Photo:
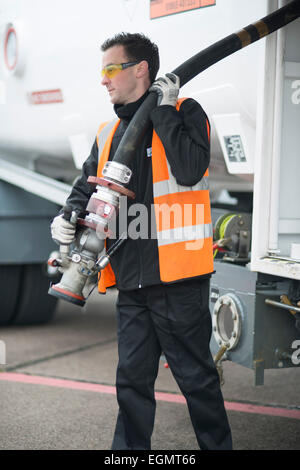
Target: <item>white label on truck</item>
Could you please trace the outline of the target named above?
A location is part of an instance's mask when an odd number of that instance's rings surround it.
[[[224,136],[224,139],[227,152],[228,158],[230,162],[246,162],[246,158],[242,142],[241,137],[240,135],[232,135],[230,136]]]

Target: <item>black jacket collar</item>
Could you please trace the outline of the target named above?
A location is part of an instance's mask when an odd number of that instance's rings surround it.
[[[122,120],[128,121],[129,122],[135,113],[148,95],[149,94],[148,89],[145,94],[140,98],[136,101],[125,105],[117,104],[114,105],[114,110],[118,117]]]

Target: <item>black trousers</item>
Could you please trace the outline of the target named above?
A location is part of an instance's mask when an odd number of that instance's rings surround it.
[[[186,399],[193,427],[200,449],[232,449],[231,435],[219,382],[219,377],[210,352],[209,345],[212,329],[208,303],[209,295],[209,279],[202,280],[196,279],[173,284],[152,286],[130,291],[119,291],[117,303],[118,325],[118,342],[119,360],[116,381],[119,410],[112,447],[113,450],[138,449],[151,449],[151,437],[154,425],[156,403],[154,396],[154,386],[158,371],[160,357],[163,350],[173,375]]]

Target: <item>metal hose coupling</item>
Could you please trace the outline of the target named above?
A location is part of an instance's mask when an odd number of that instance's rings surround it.
[[[124,186],[129,182],[132,174],[128,167],[120,163],[111,161],[106,163],[103,169],[104,178],[92,176],[88,177],[88,183],[94,186],[95,190],[89,199],[86,209],[87,215],[83,218],[78,217],[74,210],[66,205],[63,209],[65,218],[76,226],[75,241],[68,245],[60,245],[60,258],[48,259],[48,265],[57,267],[63,275],[59,283],[50,285],[49,294],[83,307],[92,288],[97,283],[99,272],[106,267],[110,261],[110,257],[125,239],[124,237],[116,242],[108,253],[105,252],[105,240],[113,235],[109,228],[110,223],[116,216],[119,210],[121,195],[134,199],[136,195]]]

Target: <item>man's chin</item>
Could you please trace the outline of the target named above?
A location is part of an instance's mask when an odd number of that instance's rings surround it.
[[[120,97],[119,97],[115,95],[113,94],[115,93],[109,93],[110,98],[110,102],[114,105],[122,105],[124,104]]]
[[[116,98],[111,98],[111,100],[110,100],[113,105],[123,105],[123,103],[119,100]]]
[[[110,101],[113,105],[118,104],[118,101],[117,97],[111,96],[110,97]]]

